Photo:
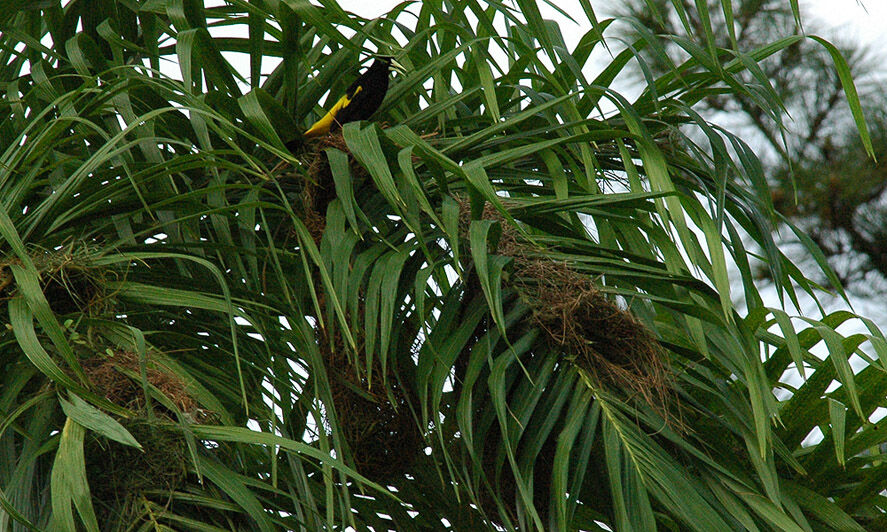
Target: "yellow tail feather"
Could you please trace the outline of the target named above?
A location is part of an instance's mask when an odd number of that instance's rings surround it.
[[[329,112],[311,126],[304,134],[304,138],[311,138],[327,134],[335,119],[336,114],[342,109],[348,106],[352,100],[362,89],[359,85],[352,96],[345,95],[340,98]]]

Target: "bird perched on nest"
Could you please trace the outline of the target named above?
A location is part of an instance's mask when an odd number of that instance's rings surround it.
[[[387,56],[378,56],[372,65],[348,88],[346,92],[326,114],[326,115],[311,126],[304,134],[304,138],[309,138],[321,136],[337,130],[346,123],[368,119],[381,105],[387,92],[389,81],[389,70],[395,70],[403,74],[404,68],[391,57]]]

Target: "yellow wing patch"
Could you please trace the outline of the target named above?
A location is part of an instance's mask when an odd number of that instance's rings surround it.
[[[309,138],[327,134],[335,119],[336,114],[342,109],[348,106],[356,95],[363,89],[359,85],[352,95],[345,95],[340,98],[333,107],[321,119],[316,122],[304,133],[304,137]]]

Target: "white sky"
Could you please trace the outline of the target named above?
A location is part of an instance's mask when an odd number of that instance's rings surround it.
[[[802,4],[802,18],[833,29],[836,35],[844,35],[855,38],[860,42],[868,44],[877,49],[887,50],[887,3],[883,0],[863,0],[860,4],[859,0],[808,0]]]

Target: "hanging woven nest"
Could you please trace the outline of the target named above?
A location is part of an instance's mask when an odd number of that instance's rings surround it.
[[[140,362],[138,354],[118,349],[108,356],[100,355],[80,361],[91,389],[109,401],[134,412],[131,418],[114,417],[142,446],[142,450],[104,438],[91,432],[84,447],[87,475],[93,501],[101,522],[126,522],[127,517],[134,517],[144,510],[138,501],[148,492],[155,493],[172,492],[185,483],[188,476],[188,455],[187,444],[178,423],[178,415],[156,399],[152,400],[152,408],[149,414],[140,376]],[[183,415],[199,423],[207,422],[211,417],[210,413],[198,407],[198,403],[189,393],[185,382],[171,370],[156,362],[149,351],[149,357],[145,361],[147,382]]]
[[[680,429],[680,420],[668,413],[671,402],[670,377],[665,352],[650,329],[594,285],[590,277],[574,270],[568,264],[551,260],[539,249],[525,240],[516,228],[488,203],[481,218],[498,222],[501,229],[494,253],[513,258],[512,268],[504,281],[531,310],[523,324],[528,327],[536,327],[543,333],[538,345],[543,349],[558,350],[566,362],[584,372],[595,385],[631,400],[639,400],[657,411],[668,422]],[[517,517],[520,497],[508,460],[502,454],[499,435],[495,435],[486,441],[483,456],[483,465],[488,480],[504,506],[499,508],[486,488],[478,490],[481,506],[490,516],[505,510],[512,520]],[[533,466],[532,485],[533,503],[543,522],[547,522],[551,502],[550,485],[556,446],[549,441],[540,449]],[[471,220],[469,203],[466,198],[456,197],[460,207],[460,231],[463,238],[467,238]]]
[[[369,176],[367,170],[352,156],[343,136],[341,130],[318,138],[309,143],[310,149],[307,153],[306,171],[307,177],[304,178],[304,187],[301,193],[301,210],[300,217],[317,244],[320,242],[325,226],[326,211],[330,202],[337,197],[337,193],[330,165],[327,149],[333,148],[347,154],[351,181],[353,190],[358,190]]]
[[[576,271],[564,263],[552,261],[523,239],[517,229],[489,204],[484,207],[483,219],[499,222],[501,230],[496,253],[513,258],[513,268],[508,281],[532,311],[531,322],[544,332],[550,346],[561,351],[572,364],[584,371],[596,383],[612,391],[626,392],[633,398],[639,398],[669,421],[678,422],[669,412],[670,393],[670,377],[664,350],[648,327],[642,323],[628,310],[622,308],[595,286],[591,278]],[[470,218],[470,206],[465,198],[456,198],[460,205],[460,223],[463,234],[467,234]]]
[[[52,310],[57,314],[62,315],[79,312],[95,315],[105,311],[110,304],[110,300],[106,286],[109,279],[115,273],[105,267],[97,267],[93,262],[94,254],[87,245],[71,245],[55,250],[33,249],[28,257],[37,271],[40,287]],[[24,267],[22,260],[15,256],[0,257],[0,300],[13,298],[19,291],[13,271],[13,266]]]
[[[91,388],[111,402],[142,415],[146,414],[146,406],[144,390],[140,381],[140,363],[138,354],[123,350],[111,351],[111,356],[100,355],[79,361],[89,381]],[[149,352],[146,362],[146,374],[148,383],[158,391],[182,413],[196,420],[205,420],[209,414],[200,408],[195,400],[189,393],[185,382],[169,369],[154,361]],[[158,414],[172,421],[176,420],[175,413],[169,411],[158,401],[154,400],[152,404]]]
[[[529,261],[522,266],[518,278],[518,291],[533,310],[533,318],[556,348],[561,349],[574,365],[585,371],[596,381],[607,388],[629,391],[668,418],[669,376],[663,349],[647,327],[594,286],[590,279],[571,270],[567,266],[546,261]]]
[[[339,433],[347,444],[355,467],[358,472],[372,481],[379,482],[394,478],[407,472],[425,446],[421,432],[411,410],[407,391],[400,385],[390,367],[387,375],[382,372],[381,364],[375,360],[372,375],[368,381],[364,368],[358,369],[350,361],[342,338],[338,335],[332,347],[328,342],[321,342],[321,352],[324,357]]]
[[[185,439],[180,430],[166,422],[160,423],[142,417],[118,420],[142,446],[142,450],[89,433],[84,446],[86,469],[92,500],[100,523],[126,523],[143,511],[140,500],[144,493],[170,493],[178,489],[186,482],[188,475],[188,453]]]

